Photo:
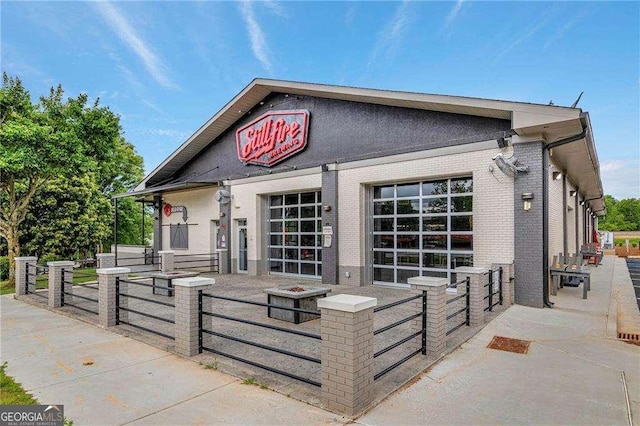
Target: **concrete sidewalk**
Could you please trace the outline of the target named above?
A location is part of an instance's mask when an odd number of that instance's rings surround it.
[[[581,298],[582,288],[564,288],[551,300],[556,303],[554,309],[536,309],[515,305],[491,322],[479,333],[437,365],[412,386],[398,392],[360,418],[357,422],[364,425],[463,424],[507,424],[628,425],[627,393],[629,398],[634,422],[640,424],[640,347],[615,340],[616,304],[611,302],[612,281],[624,279],[627,272],[623,259],[605,258],[603,265],[593,269],[591,290],[586,301]],[[495,335],[532,341],[525,355],[486,348]]]
[[[581,298],[581,288],[564,288],[554,299],[555,309],[537,309],[513,306],[410,386],[396,393],[355,421],[364,425],[437,424],[629,424],[625,383],[636,424],[640,416],[640,347],[615,340],[615,304],[611,304],[611,283],[627,272],[622,259],[605,258],[604,265],[595,269],[592,275],[592,289],[587,300]],[[76,320],[13,299],[12,295],[0,296],[1,321],[0,360],[8,362],[8,372],[42,403],[65,404],[65,415],[77,425],[153,424],[159,425],[220,424],[308,425],[345,423],[349,420],[269,390],[242,384],[240,380],[145,344]],[[522,355],[485,348],[494,335],[531,340],[529,353]]]
[[[65,416],[78,425],[150,424],[155,425],[255,424],[276,425],[321,424],[343,424],[347,419],[269,390],[241,383],[239,379],[217,371],[206,369],[195,362],[179,357],[145,344],[53,312],[14,300],[12,294],[0,297],[1,319],[0,359],[8,364],[7,373],[12,376],[43,404],[64,404]]]

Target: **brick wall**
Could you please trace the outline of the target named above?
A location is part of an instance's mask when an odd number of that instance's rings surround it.
[[[473,207],[474,211],[473,225],[474,229],[474,265],[489,267],[492,262],[510,263],[514,256],[513,211],[514,207],[513,190],[514,181],[500,172],[491,159],[501,151],[497,148],[487,150],[485,145],[483,150],[454,154],[449,153],[439,156],[405,161],[393,162],[394,157],[387,157],[386,164],[358,167],[339,171],[339,220],[340,234],[338,239],[341,270],[356,269],[366,265],[366,246],[365,235],[369,232],[367,216],[367,186],[386,182],[413,181],[471,175],[474,181]],[[489,166],[493,166],[495,171],[489,172]],[[344,279],[344,274],[339,278]]]
[[[321,189],[322,181],[320,169],[318,168],[317,173],[286,177],[281,174],[276,177],[266,177],[261,180],[252,179],[245,183],[238,181],[231,186],[231,192],[233,196],[231,203],[231,217],[232,221],[231,238],[231,258],[237,258],[238,248],[236,219],[242,218],[247,220],[247,236],[249,268],[249,274],[256,274],[254,263],[262,258],[262,247],[268,243],[263,241],[268,231],[265,227],[267,218],[261,210],[260,195],[293,192],[301,192]]]
[[[564,252],[563,247],[563,190],[562,178],[553,181],[553,172],[561,172],[561,169],[550,162],[550,166],[547,172],[549,177],[549,196],[548,200],[549,228],[549,261],[550,263],[554,256],[561,252]]]
[[[513,198],[518,207],[514,210],[515,244],[514,248],[515,256],[515,303],[539,308],[543,307],[543,195],[542,142],[514,143],[514,153],[522,164],[529,166],[529,173],[519,174],[515,180]],[[523,202],[521,197],[526,191],[534,194],[531,209],[527,212],[522,208]]]

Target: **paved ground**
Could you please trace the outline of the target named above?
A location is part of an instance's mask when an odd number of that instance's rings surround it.
[[[411,424],[629,424],[625,394],[625,382],[636,423],[640,417],[640,347],[615,340],[615,310],[610,302],[611,282],[627,270],[611,258],[605,258],[605,264],[594,270],[589,300],[581,300],[581,289],[565,288],[554,298],[556,309],[535,309],[518,306],[511,307],[460,348],[448,356],[411,386],[393,395],[355,422],[366,425]],[[65,414],[77,424],[261,424],[341,424],[349,420],[272,391],[241,384],[240,380],[145,344],[13,299],[8,295],[0,297],[1,319],[0,359],[8,362],[8,372],[42,403],[65,404]],[[495,335],[532,340],[529,352],[523,355],[487,349],[486,345]]]
[[[555,303],[554,309],[534,309],[516,305],[511,307],[460,348],[436,366],[412,386],[393,395],[359,419],[358,423],[366,425],[439,424],[559,424],[629,425],[625,389],[626,384],[635,423],[640,423],[640,347],[615,340],[615,304],[610,303],[612,281],[623,278],[627,274],[623,259],[605,258],[604,265],[594,269],[592,275],[592,289],[587,300],[581,299],[582,288],[564,288],[552,299]],[[531,340],[529,352],[524,355],[485,348],[495,335]]]

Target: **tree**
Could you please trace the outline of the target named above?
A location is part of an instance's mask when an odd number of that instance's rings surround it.
[[[613,196],[605,195],[605,204],[607,209],[607,213],[605,217],[600,219],[598,225],[599,229],[609,231],[640,231],[640,199],[634,198],[625,199],[618,201]]]
[[[109,196],[115,192],[123,192],[142,176],[142,159],[122,136],[118,116],[97,101],[89,107],[86,93],[63,101],[63,87],[52,88],[48,96],[40,98],[39,104],[33,104],[19,78],[12,78],[3,73],[3,82],[0,94],[0,235],[6,242],[10,265],[10,284],[14,281],[15,264],[13,259],[20,254],[21,242],[33,250],[33,245],[38,244],[37,254],[47,250],[54,254],[70,250],[82,251],[110,239],[113,208],[109,205]],[[32,212],[27,230],[22,225],[27,218],[34,197],[38,198],[37,211]],[[59,196],[62,206],[56,202]]]

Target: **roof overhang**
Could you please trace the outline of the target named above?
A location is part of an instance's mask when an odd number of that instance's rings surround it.
[[[569,143],[560,145],[549,150],[552,162],[566,175],[573,185],[579,187],[579,192],[597,214],[602,215],[606,214],[603,188],[600,176],[599,165],[590,121],[588,113],[583,113],[576,109],[574,117],[564,120],[534,125],[513,129],[520,136],[529,136],[540,135],[546,144],[552,144],[563,139],[578,135],[585,131],[584,137]]]
[[[465,97],[394,91],[296,82],[264,79],[255,79],[193,134],[175,151],[149,174],[135,189],[140,191],[150,185],[156,185],[169,179],[199,153],[270,94],[276,93],[334,99],[407,108],[511,120],[513,126],[530,126],[545,123],[552,119],[557,121],[559,117],[569,117],[580,111],[573,108]]]
[[[204,182],[181,182],[171,184],[161,185],[140,190],[136,190],[129,192],[117,194],[111,197],[114,199],[129,197],[145,197],[155,195],[160,195],[169,192],[178,192],[198,189],[209,186],[217,186],[216,184]]]

